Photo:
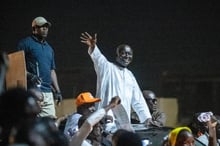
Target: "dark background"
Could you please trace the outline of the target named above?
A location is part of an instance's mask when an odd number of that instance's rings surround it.
[[[62,93],[65,98],[73,98],[83,91],[89,91],[95,94],[96,78],[92,62],[87,52],[86,46],[80,43],[80,36],[81,32],[98,33],[98,45],[106,57],[112,62],[115,58],[115,48],[122,43],[128,43],[134,50],[134,61],[129,67],[135,75],[141,89],[149,89],[154,90],[158,97],[174,97],[179,99],[180,118],[198,111],[206,111],[213,110],[216,114],[220,112],[219,102],[220,88],[220,72],[219,68],[220,64],[219,36],[220,28],[220,6],[217,1],[189,0],[134,0],[65,0],[46,0],[42,1],[22,0],[8,1],[1,1],[0,12],[0,50],[9,53],[13,52],[19,40],[24,37],[31,34],[31,23],[34,18],[38,16],[42,16],[52,23],[47,41],[54,47],[55,52],[58,78]]]

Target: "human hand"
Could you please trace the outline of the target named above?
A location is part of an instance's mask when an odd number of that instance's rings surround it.
[[[111,109],[115,107],[119,104],[120,104],[121,100],[120,100],[119,96],[115,96],[114,98],[113,96],[110,102],[107,106],[104,107],[106,111],[106,112]]]
[[[56,106],[57,104],[58,106],[61,104],[63,97],[62,99],[62,95],[61,92],[58,92],[54,93],[54,98],[56,102]]]
[[[97,40],[97,33],[96,35],[95,33],[93,38],[89,33],[85,32],[83,33],[81,33],[81,37],[80,38],[82,43],[86,44],[86,46],[87,44],[89,48],[94,48],[96,44]]]
[[[216,131],[217,121],[211,121],[211,120],[207,122],[206,123],[208,127],[209,140],[210,139],[212,140],[209,142],[214,143],[216,142]]]
[[[113,108],[117,105],[121,103],[121,100],[119,96],[116,96],[112,98],[110,102],[111,107]]]
[[[161,125],[156,121],[154,121],[150,118],[147,119],[147,121],[146,119],[144,123],[146,127],[152,127],[150,126],[157,127],[161,127]]]
[[[209,121],[206,122],[206,123],[209,129],[210,128],[215,128],[217,126],[218,122],[217,118],[216,117],[212,115]]]

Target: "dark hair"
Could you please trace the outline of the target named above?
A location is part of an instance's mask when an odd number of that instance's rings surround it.
[[[192,131],[193,135],[197,136],[198,132],[201,132],[203,135],[206,131],[207,132],[208,129],[206,127],[206,123],[200,122],[198,119],[198,115],[199,117],[200,113],[195,113],[192,118],[191,122],[188,126]]]
[[[60,145],[64,146],[68,146],[69,143],[66,136],[56,127],[54,119],[53,119],[50,117],[38,117],[31,126],[29,130],[30,130],[29,134],[32,133],[36,134],[42,137],[43,141],[45,141],[46,144],[52,146],[60,146]],[[29,140],[30,145],[34,143],[33,141]]]
[[[18,87],[19,88],[15,87],[17,88],[12,88],[3,93],[0,98],[0,116],[3,118],[0,120],[0,124],[17,124],[17,123],[20,119],[24,119],[30,116],[26,109],[28,104],[28,100],[31,98],[34,99],[31,93],[27,91],[24,88]]]
[[[121,129],[117,130],[113,135],[112,140],[114,140],[116,145],[117,146],[142,146],[142,142],[140,136],[136,133],[129,131]]]
[[[85,113],[84,112],[88,110],[89,107],[94,106],[95,103],[85,103],[79,106],[77,106],[77,113],[84,115]]]
[[[13,127],[17,130],[20,127],[27,121],[35,118],[37,113],[31,110],[36,108],[32,108],[33,104],[32,100],[36,102],[31,94],[25,89],[21,87],[14,87],[4,92],[0,97],[0,115],[1,119],[0,121],[0,125],[2,129],[1,133],[1,140],[0,145],[7,145],[8,143],[8,135],[9,137],[11,128]]]

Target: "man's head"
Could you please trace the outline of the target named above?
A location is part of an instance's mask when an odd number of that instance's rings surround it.
[[[120,44],[117,48],[116,53],[117,57],[116,55],[116,62],[120,64],[118,65],[124,66],[122,67],[126,67],[132,62],[133,56],[133,51],[129,45],[123,44],[121,46]]]
[[[155,92],[153,92],[149,90],[143,90],[143,92],[142,92],[146,102],[150,110],[150,112],[152,112],[156,111],[158,107],[157,106],[157,99],[154,93]]]
[[[0,97],[0,115],[1,119],[0,122],[0,126],[1,144],[4,145],[8,145],[8,143],[9,137],[14,138],[15,134],[9,135],[12,133],[8,132],[13,128],[16,134],[21,129],[23,128],[24,124],[28,123],[36,118],[37,115],[40,111],[40,109],[31,93],[27,91],[24,88],[20,87],[15,87],[17,88],[12,88],[4,92]]]
[[[102,100],[99,98],[94,98],[90,92],[84,92],[80,94],[79,94],[76,99],[76,103],[75,101],[77,107],[77,111],[79,114],[86,115],[91,113],[95,111],[95,104],[96,102],[100,102]]]
[[[40,17],[36,17],[32,22],[32,30],[34,35],[35,35],[40,39],[44,39],[46,38],[48,34],[48,30],[51,25],[51,23],[47,21],[44,17],[38,16]]]
[[[11,124],[10,122],[18,124],[18,123],[21,119],[22,122],[23,120],[35,118],[40,111],[40,109],[37,103],[32,94],[24,89],[25,88],[18,88],[13,88],[3,93],[0,98],[0,116],[3,117],[5,117],[0,121],[2,122],[6,122],[6,124]]]
[[[133,145],[137,146],[141,146],[142,144],[142,142],[140,136],[136,133],[123,129],[119,129],[113,134],[112,139],[112,146],[125,146],[130,145],[135,146]]]
[[[168,136],[168,145],[171,146],[183,146],[194,145],[195,141],[192,133],[190,129],[191,128],[185,127],[178,127],[176,128],[171,131],[170,132]]]

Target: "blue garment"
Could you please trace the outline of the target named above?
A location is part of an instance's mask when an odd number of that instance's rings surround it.
[[[72,136],[75,135],[75,134],[78,130],[78,122],[80,118],[82,115],[77,113],[72,113],[74,114],[69,115],[66,122],[64,130],[64,134],[66,135],[69,140],[71,140]]]
[[[23,39],[19,42],[17,47],[16,49],[17,51],[22,50],[24,50],[25,54],[26,65],[27,71],[41,78],[42,82],[41,87],[40,87],[42,92],[51,92],[51,86],[52,82],[51,75],[51,70],[55,69],[55,66],[54,53],[53,49],[46,41],[42,42],[41,42],[33,35]]]

